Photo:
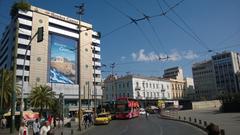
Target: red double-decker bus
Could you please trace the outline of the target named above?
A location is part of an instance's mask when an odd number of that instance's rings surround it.
[[[137,117],[141,114],[139,114],[140,110],[139,108],[140,106],[138,101],[134,99],[128,98],[118,98],[116,101],[116,118],[119,119],[128,119],[136,117]]]

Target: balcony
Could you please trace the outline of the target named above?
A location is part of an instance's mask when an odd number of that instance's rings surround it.
[[[94,72],[94,68],[93,70],[93,74],[95,71],[95,74],[101,74],[101,70],[97,70],[96,68]]]
[[[95,77],[95,81],[100,83],[101,82],[101,78],[99,78]],[[94,83],[94,79],[93,77],[93,81]]]
[[[21,76],[22,76],[22,73],[23,71],[19,69],[16,70],[16,75]],[[24,76],[29,76],[29,71],[24,70],[26,71],[24,71]]]
[[[100,47],[96,46],[94,47],[95,49],[95,51],[100,52],[101,48],[100,50]]]
[[[92,42],[98,44],[100,44],[100,40],[98,39],[92,38]]]
[[[92,54],[92,57],[97,59],[101,59],[101,56],[98,54]]]
[[[94,63],[94,61],[92,65],[94,66],[95,63],[95,66],[97,66],[101,67],[101,63],[100,62],[96,62]]]

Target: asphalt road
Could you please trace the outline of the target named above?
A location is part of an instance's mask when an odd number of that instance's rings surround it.
[[[94,127],[90,130],[84,133],[83,135],[206,135],[203,131],[197,128],[187,124],[175,121],[168,120],[164,120],[159,118],[158,115],[150,115],[147,120],[144,116],[128,120],[115,120],[111,121],[109,125],[105,125],[97,126]]]

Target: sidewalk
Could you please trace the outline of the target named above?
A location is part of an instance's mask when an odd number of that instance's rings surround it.
[[[187,120],[189,117],[199,119],[203,121],[207,121],[208,123],[212,123],[211,122],[218,125],[221,129],[225,129],[226,135],[239,135],[240,131],[240,113],[222,113],[215,109],[210,109],[206,110],[192,110],[178,111],[177,116],[177,117],[181,116],[182,117],[186,117]]]
[[[78,135],[84,133],[94,127],[92,124],[90,127],[85,128],[83,124],[82,126],[82,130],[81,133],[78,129],[78,123],[74,122],[71,122],[71,128],[64,127],[63,129],[62,127],[58,128],[58,127],[54,129],[55,133],[55,135],[61,135],[62,132],[63,134],[64,135]],[[5,128],[7,129],[0,129],[0,135],[10,135],[10,128]],[[33,134],[32,129],[29,129],[29,135],[32,135]],[[18,131],[16,131],[14,135],[18,135]]]

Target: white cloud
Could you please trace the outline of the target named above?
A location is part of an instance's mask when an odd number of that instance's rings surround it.
[[[198,58],[198,55],[191,50],[189,50],[185,52],[184,51],[183,56],[186,60],[187,59],[191,60],[192,59]]]
[[[153,52],[147,53],[146,54],[144,49],[141,49],[137,52],[133,52],[132,55],[133,60],[138,61],[155,61],[160,59],[158,58],[167,58],[168,55],[169,56],[168,60],[173,61],[178,61],[184,59],[194,59],[198,57],[198,55],[191,50],[183,51],[185,52],[180,52],[174,49],[175,50],[171,50],[171,51],[172,52],[167,55],[168,54],[162,54],[164,53],[157,54]],[[164,62],[167,59],[163,59]]]
[[[121,59],[122,61],[126,59],[126,57],[125,56],[121,56]]]

